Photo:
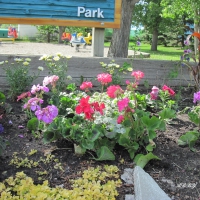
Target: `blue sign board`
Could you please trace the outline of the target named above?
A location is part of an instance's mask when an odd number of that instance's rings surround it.
[[[104,28],[108,27],[113,28],[119,28],[120,24],[121,4],[121,0],[76,0],[72,1],[66,0],[13,0],[0,0],[0,24],[6,23],[8,24],[12,23],[25,24],[37,24],[35,25],[43,24],[47,24],[69,26],[83,26],[100,27]]]

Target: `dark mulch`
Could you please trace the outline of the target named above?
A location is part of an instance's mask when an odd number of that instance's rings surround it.
[[[10,144],[6,149],[0,159],[0,182],[9,177],[14,175],[19,171],[24,171],[29,176],[33,178],[36,184],[42,183],[42,180],[38,180],[38,175],[35,171],[42,171],[47,170],[49,173],[42,178],[48,180],[52,187],[63,184],[67,188],[69,188],[69,179],[75,178],[80,175],[79,172],[85,170],[90,166],[94,166],[108,164],[108,165],[113,164],[118,166],[122,175],[125,168],[133,168],[134,164],[126,151],[121,147],[116,147],[115,151],[116,161],[110,161],[98,162],[91,159],[91,152],[86,153],[85,155],[80,157],[74,154],[73,145],[69,142],[64,140],[60,140],[54,143],[45,146],[40,139],[35,139],[26,129],[26,125],[27,119],[21,108],[21,103],[9,102],[12,109],[10,113],[6,113],[0,122],[4,127],[5,129],[2,135],[5,139],[9,140]],[[178,147],[177,142],[178,138],[188,130],[193,130],[194,126],[188,119],[186,114],[182,114],[167,125],[167,131],[163,132],[159,132],[156,141],[156,148],[153,153],[162,159],[160,161],[153,160],[146,165],[145,171],[149,173],[156,181],[159,185],[172,199],[179,200],[200,200],[200,142],[196,143],[195,147],[197,151],[193,152],[187,147]],[[58,158],[64,170],[62,171],[54,168],[55,164],[53,161],[48,164],[41,163],[38,167],[29,169],[24,167],[18,168],[8,164],[13,157],[13,153],[18,151],[18,157],[26,157],[24,156],[32,150],[30,149],[36,149],[39,151],[31,157],[31,159],[38,160],[50,151],[57,158]],[[133,194],[134,192],[133,187],[123,182],[122,186],[119,190],[119,196],[117,199],[123,200],[126,194]],[[11,119],[12,124],[8,123]],[[123,158],[125,162],[121,162]]]

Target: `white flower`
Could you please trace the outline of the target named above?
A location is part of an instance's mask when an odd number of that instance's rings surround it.
[[[20,62],[24,60],[21,58],[16,58],[14,59],[16,62]]]
[[[53,60],[58,61],[60,60],[60,57],[59,56],[55,56],[53,59]]]
[[[40,67],[39,65],[38,70],[43,71],[44,69],[41,65]]]
[[[45,54],[38,59],[40,60],[45,60],[49,57]]]
[[[69,59],[73,57],[69,55],[64,57],[68,58],[66,59]]]
[[[26,58],[25,61],[30,62],[32,60],[30,58]]]
[[[63,56],[62,53],[58,52],[60,53],[56,53],[56,56],[61,57]]]
[[[23,63],[24,66],[28,66],[29,64],[30,63],[26,61],[24,62]]]
[[[72,80],[72,78],[69,74],[67,77],[67,80]]]
[[[1,60],[0,65],[3,65],[4,63],[4,61],[2,61]]]

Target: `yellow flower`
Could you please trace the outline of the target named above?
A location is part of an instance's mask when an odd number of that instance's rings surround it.
[[[26,61],[24,62],[23,63],[24,66],[28,66],[29,64],[30,63]]]
[[[61,57],[63,56],[62,53],[58,52],[60,53],[56,53],[56,56]]]
[[[131,72],[133,71],[133,68],[129,67],[127,70]]]
[[[43,71],[44,69],[41,65],[40,67],[39,65],[38,70]]]

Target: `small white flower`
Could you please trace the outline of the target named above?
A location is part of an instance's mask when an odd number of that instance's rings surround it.
[[[45,54],[38,59],[40,60],[45,60],[49,57]]]
[[[56,53],[56,56],[61,57],[63,56],[62,53],[58,52],[60,53]]]
[[[26,61],[24,62],[23,63],[24,66],[28,66],[29,64],[30,63]]]
[[[52,59],[55,61],[59,61],[60,59],[60,57],[58,56],[56,56]]]
[[[17,62],[22,62],[24,60],[21,58],[15,58],[14,60]]]
[[[72,80],[72,78],[69,74],[67,77],[67,80]]]
[[[41,65],[40,67],[39,65],[38,70],[43,71],[44,69]]]
[[[32,60],[30,58],[26,58],[25,61],[30,62]]]
[[[68,58],[66,59],[69,59],[73,57],[69,55],[64,57]]]
[[[118,68],[121,66],[119,65],[114,66],[117,68]]]
[[[1,60],[0,65],[3,65],[4,63],[4,61],[2,61]]]

